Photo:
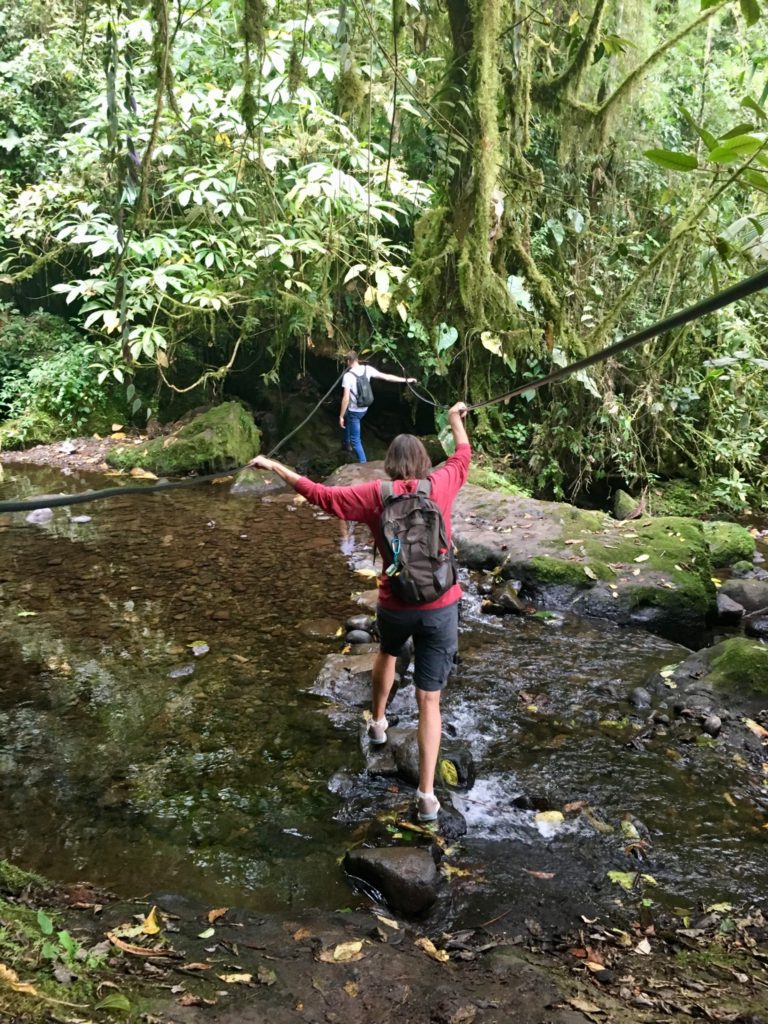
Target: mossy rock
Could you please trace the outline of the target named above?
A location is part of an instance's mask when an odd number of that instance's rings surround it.
[[[4,860],[0,860],[0,893],[7,896],[17,896],[27,889],[34,890],[47,888],[48,884],[45,879],[38,875],[24,870]]]
[[[706,663],[706,671],[701,681],[706,686],[749,697],[768,697],[768,645],[747,637],[735,637],[724,641],[703,652]]]
[[[531,491],[523,486],[513,473],[508,470],[500,471],[495,469],[491,466],[479,465],[474,460],[470,466],[468,476],[468,482],[488,490],[496,491],[502,494],[521,496],[530,496]]]
[[[717,568],[730,566],[739,561],[750,561],[755,551],[755,540],[747,529],[735,523],[722,521],[709,521],[703,523],[704,532],[710,551],[712,565]]]
[[[615,519],[622,521],[626,520],[636,511],[638,504],[638,500],[634,498],[627,492],[623,490],[618,490],[614,493],[613,502],[613,514]]]
[[[115,448],[108,454],[107,461],[113,468],[128,470],[137,467],[163,475],[172,475],[195,471],[211,471],[244,465],[259,452],[260,444],[260,433],[246,409],[237,402],[227,402],[202,413],[170,434],[133,446],[122,445]]]
[[[723,511],[722,503],[713,498],[702,484],[684,479],[662,481],[655,485],[651,492],[649,504],[651,513],[658,516],[677,516],[698,518],[707,515],[711,515]]]

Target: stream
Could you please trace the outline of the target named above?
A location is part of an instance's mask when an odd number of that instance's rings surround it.
[[[343,774],[371,792],[370,812],[375,814],[377,783],[366,778],[355,731],[308,691],[326,655],[342,646],[333,628],[357,611],[351,595],[369,586],[350,566],[346,527],[281,493],[263,499],[231,494],[227,484],[141,498],[124,498],[54,510],[49,522],[28,523],[22,513],[0,517],[0,856],[64,882],[85,878],[125,895],[184,891],[213,906],[236,905],[256,910],[335,909],[361,904],[337,864],[366,823],[351,818],[329,781]],[[445,922],[460,925],[489,919],[511,904],[519,905],[521,921],[612,907],[624,893],[607,878],[608,870],[647,872],[656,884],[644,894],[673,910],[721,901],[749,902],[764,892],[767,878],[765,818],[738,754],[720,742],[702,742],[699,727],[638,742],[650,712],[632,707],[628,696],[655,670],[683,659],[686,649],[652,635],[573,617],[494,618],[483,615],[473,581],[466,582],[459,667],[444,696],[445,729],[472,744],[479,781],[454,800],[469,826],[455,856],[463,871],[439,907]],[[103,477],[8,464],[0,498],[109,486]],[[627,856],[620,821],[629,814],[647,841],[641,864]],[[559,827],[536,820],[536,811],[588,803],[590,816],[570,813]],[[402,725],[416,719],[407,688],[397,698]]]

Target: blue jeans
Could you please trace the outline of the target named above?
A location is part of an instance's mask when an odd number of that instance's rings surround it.
[[[361,421],[367,410],[353,410],[347,409],[345,416],[344,441],[346,445],[350,447],[357,457],[360,463],[366,463],[367,459],[361,441]]]

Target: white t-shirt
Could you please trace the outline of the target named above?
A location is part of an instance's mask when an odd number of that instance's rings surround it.
[[[348,408],[353,411],[360,410],[357,401],[356,378],[366,376],[370,380],[382,375],[375,367],[366,364],[361,368],[362,372],[347,370],[342,379],[342,388],[350,391],[350,399]]]

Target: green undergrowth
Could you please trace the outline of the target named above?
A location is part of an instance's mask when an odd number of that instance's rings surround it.
[[[531,491],[522,485],[513,472],[507,468],[501,469],[486,463],[479,464],[474,460],[469,468],[468,480],[470,484],[507,495],[523,497],[531,497]]]

